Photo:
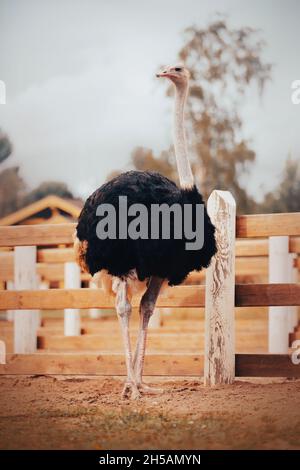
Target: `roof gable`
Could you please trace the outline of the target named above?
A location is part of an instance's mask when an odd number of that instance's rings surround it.
[[[72,218],[77,219],[80,213],[81,209],[78,205],[78,201],[74,202],[70,200],[66,200],[58,196],[54,195],[49,195],[12,213],[0,219],[0,225],[14,225],[19,224],[29,218],[40,212],[49,208],[52,209],[60,210],[69,214]]]

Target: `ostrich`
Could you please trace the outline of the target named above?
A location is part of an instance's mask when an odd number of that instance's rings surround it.
[[[148,209],[153,204],[166,204],[170,207],[174,202],[181,205],[190,204],[193,208],[198,204],[203,204],[203,200],[195,185],[187,151],[184,126],[184,111],[189,85],[189,72],[184,66],[170,66],[156,76],[170,79],[175,88],[174,144],[180,187],[167,178],[157,173],[148,171],[131,171],[123,173],[100,187],[88,198],[79,217],[74,240],[76,259],[82,268],[93,275],[106,291],[115,294],[115,306],[122,333],[126,359],[127,377],[121,396],[136,399],[143,393],[157,393],[161,390],[151,388],[142,381],[148,322],[153,313],[158,296],[164,284],[175,285],[181,284],[191,270],[198,270],[208,266],[216,251],[215,230],[205,209],[203,221],[204,235],[204,244],[200,250],[186,250],[184,237],[180,240],[172,238],[168,239],[126,239],[101,239],[97,237],[96,228],[99,219],[96,215],[97,207],[107,203],[113,205],[118,216],[118,204],[119,196],[127,196],[128,205],[137,203],[144,204]],[[143,292],[139,308],[140,322],[135,354],[132,354],[129,331],[129,321],[131,313],[131,300],[133,293]]]

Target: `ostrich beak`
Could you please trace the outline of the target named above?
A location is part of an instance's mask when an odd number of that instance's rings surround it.
[[[166,71],[162,71],[164,72],[157,73],[156,76],[157,78],[166,77],[168,78],[172,75],[170,74]]]

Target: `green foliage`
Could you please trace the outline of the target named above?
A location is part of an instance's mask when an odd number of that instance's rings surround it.
[[[262,213],[292,212],[296,212],[300,211],[300,160],[293,160],[292,158],[288,158],[285,164],[281,181],[275,189],[265,195],[263,202],[258,206],[258,211]]]

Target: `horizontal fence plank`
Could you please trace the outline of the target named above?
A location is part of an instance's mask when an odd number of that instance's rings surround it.
[[[268,239],[237,239],[235,248],[236,250],[236,257],[268,256]],[[75,261],[74,251],[72,247],[70,248],[43,248],[38,251],[38,262],[55,263],[66,262],[71,261]],[[290,237],[289,247],[289,251],[295,253],[300,253],[300,237]]]
[[[0,365],[0,375],[82,375],[123,376],[126,372],[124,355],[117,353],[104,353],[100,354],[90,353],[37,353],[24,355],[7,354],[7,364]],[[236,354],[236,377],[300,377],[300,365],[293,365],[290,355],[256,354]],[[145,375],[166,376],[203,376],[203,355],[190,353],[175,354],[169,353],[147,354],[145,360]]]
[[[64,280],[64,262],[70,261],[74,260],[73,248],[61,249],[55,249],[43,249],[38,251],[37,273],[45,280],[50,281],[60,281]],[[255,277],[260,276],[267,276],[268,272],[268,260],[267,256],[255,256],[252,252],[252,256],[248,255],[236,257],[236,276],[250,276]],[[0,281],[14,280],[14,271],[13,252],[0,252]],[[194,271],[187,276],[186,284],[199,283],[205,280],[205,271],[198,272]],[[87,273],[81,273],[81,281],[87,281],[91,279],[91,275]],[[300,255],[293,261],[298,270],[300,270]],[[249,252],[252,250],[250,246]]]
[[[75,261],[75,254],[72,246],[71,248],[43,248],[38,250],[37,255],[37,261],[41,263],[48,263],[50,264],[55,263],[53,264],[60,263],[71,262]]]
[[[236,234],[237,238],[256,238],[287,235],[292,236],[300,236],[300,212],[293,213],[268,214],[248,215],[237,216],[236,227]]]
[[[13,309],[17,310],[22,309],[52,309],[77,308],[81,309],[92,308],[98,308],[109,309],[114,308],[115,302],[114,296],[110,296],[100,289],[49,289],[51,290],[28,291],[0,291],[0,310]],[[193,307],[204,306],[204,286],[178,286],[166,288],[159,297],[157,303],[157,307]],[[140,296],[135,296],[132,303],[133,307],[137,307],[139,304]]]
[[[236,377],[241,377],[300,377],[300,365],[294,365],[289,354],[236,354]]]
[[[124,354],[114,353],[109,352],[100,354],[90,353],[39,353],[28,355],[7,355],[7,364],[0,366],[0,375],[10,374],[23,375],[48,374],[63,375],[103,375],[112,376],[125,375],[126,371]],[[201,355],[189,353],[181,354],[173,354],[169,352],[164,354],[152,354],[146,355],[145,362],[145,375],[163,375],[161,376],[175,375],[184,376],[189,375],[198,376],[202,374],[203,368],[203,358]]]
[[[251,238],[246,239],[236,239],[235,248],[235,253],[237,258],[240,257],[269,256],[269,242],[268,238],[259,239]],[[289,236],[289,253],[300,253],[300,237],[294,236]]]
[[[66,262],[71,262],[75,261],[75,255],[73,247],[68,248],[40,248],[37,252],[37,263],[54,264],[62,264]],[[0,265],[6,265],[12,269],[13,266],[14,250],[8,251],[0,252]]]
[[[175,320],[168,318],[165,322],[165,318],[163,315],[164,323],[159,329],[151,329],[151,333],[159,333],[160,335],[172,333],[192,333],[196,331],[199,335],[204,333],[204,321],[199,319],[198,321],[192,320],[187,321]],[[88,335],[100,335],[105,334],[109,336],[112,331],[118,331],[119,328],[117,318],[115,314],[113,314],[111,323],[104,318],[93,324],[85,322],[83,317],[81,323],[82,325],[81,332],[83,336]],[[250,316],[250,320],[236,321],[236,334],[239,335],[245,331],[255,333],[253,334],[268,333],[268,327],[267,320],[259,321],[254,321]],[[39,336],[64,335],[63,320],[61,317],[58,322],[52,323],[46,322],[45,326],[41,327],[38,331]],[[138,331],[138,316],[137,314],[132,317],[130,329],[133,335]],[[6,331],[8,331],[8,327],[5,327]]]
[[[236,276],[256,276],[263,275],[267,276],[269,271],[268,266],[268,258],[261,256],[255,256],[249,257],[237,257],[235,264],[235,272]],[[189,274],[187,281],[190,282],[199,282],[205,279],[205,271],[198,272],[194,271]],[[295,261],[295,266],[300,267],[300,258],[298,257]]]
[[[122,335],[116,330],[110,334],[87,335],[75,336],[53,335],[38,336],[38,349],[42,350],[69,351],[116,351],[123,352]],[[200,351],[203,347],[204,333],[153,333],[150,331],[147,336],[147,351],[156,350],[162,350],[166,351],[173,350],[177,352],[184,350],[189,352]],[[131,332],[131,338],[134,343],[137,338],[137,331]]]
[[[73,244],[72,236],[76,226],[75,222],[74,223],[64,224],[21,226],[0,226],[0,247],[24,246],[33,245],[41,246],[65,244]],[[300,236],[300,212],[298,213],[264,214],[238,216],[236,222],[236,234],[237,238],[260,238],[285,235],[294,236]]]
[[[289,240],[289,252],[292,253],[300,253],[300,237],[290,237]]]
[[[268,256],[269,250],[268,238],[263,239],[237,239],[235,246],[236,257],[253,257]],[[37,255],[37,261],[41,263],[62,263],[75,261],[75,259],[73,247],[65,248],[53,248],[39,248]],[[300,253],[300,237],[290,237],[289,242],[289,251],[292,253]],[[9,259],[13,257],[13,251],[0,253],[0,262],[4,261],[8,262]],[[1,258],[6,255],[6,257]]]
[[[236,239],[235,244],[235,253],[236,257],[243,256],[241,257],[264,256],[268,256],[268,239]]]
[[[104,309],[113,308],[113,297],[106,295],[102,290],[90,289],[52,289],[48,290],[28,291],[0,291],[0,309],[12,309],[19,310],[31,308],[32,309],[52,309],[77,308],[81,309],[92,308],[96,308],[100,307]]]
[[[63,281],[65,276],[64,275],[64,264],[49,263],[37,263],[36,268],[37,274],[39,274],[42,280],[51,281]],[[0,281],[5,281],[14,280],[14,268],[13,257],[8,253],[0,254]],[[87,281],[91,279],[91,275],[87,273],[81,273],[81,281]]]
[[[0,291],[0,310],[47,309],[80,308],[78,309],[97,308],[109,309],[114,308],[114,296],[107,295],[102,289],[51,289],[50,290],[26,291]],[[254,306],[296,306],[300,305],[300,284],[246,284],[244,285],[236,285],[236,295],[235,306],[239,307]],[[177,286],[166,288],[162,294],[158,297],[157,307],[203,307],[205,300],[205,286]],[[137,307],[141,296],[134,296],[132,303],[133,307]]]
[[[268,257],[252,257],[242,257],[236,258],[236,276],[260,276],[268,274]],[[49,281],[60,281],[64,280],[64,263],[53,263],[39,262],[37,265],[37,272],[41,277],[43,279]],[[14,280],[14,266],[12,253],[0,253],[0,281]],[[195,271],[190,273],[187,279],[187,283],[195,283],[200,282],[205,279],[205,271],[197,272]],[[87,273],[81,273],[81,280],[90,280],[92,276]],[[295,266],[300,267],[300,256],[295,261]]]
[[[117,332],[105,332],[98,334],[91,335],[85,334],[78,336],[67,336],[56,334],[42,336],[38,336],[38,348],[42,350],[69,351],[123,351],[122,335]],[[199,328],[199,332],[194,332],[188,333],[179,331],[175,333],[166,333],[164,327],[161,331],[156,333],[149,331],[147,338],[147,352],[154,351],[167,351],[180,352],[184,351],[195,352],[203,351],[204,343],[204,330]],[[251,331],[247,331],[237,332],[236,337],[236,350],[239,352],[250,352],[267,351],[268,337],[266,329],[262,331]],[[131,331],[131,338],[134,343],[137,338],[137,331]]]
[[[72,244],[73,240],[72,236],[75,229],[76,224],[72,223],[67,224],[39,225],[26,226],[28,225],[12,226],[0,226],[0,246],[4,247],[21,246],[29,246],[33,245],[38,246],[56,245],[63,244]]]
[[[82,338],[88,336],[105,336],[109,339],[112,334],[116,334],[119,338],[119,326],[117,316],[114,311],[109,317],[105,317],[89,322],[86,317],[81,317],[81,336],[75,338]],[[163,338],[163,334],[172,335],[177,334],[184,335],[185,333],[189,334],[204,335],[204,319],[184,321],[173,319],[169,317],[166,322],[164,317],[164,324],[158,328],[153,328],[149,334],[159,335]],[[247,320],[243,319],[237,319],[235,323],[236,337],[239,338],[247,334],[249,338],[253,335],[267,335],[268,331],[267,317],[263,320],[256,320],[251,317]],[[54,319],[43,319],[43,326],[38,329],[37,335],[44,338],[60,335],[64,335],[64,330],[63,317],[60,316]],[[7,321],[0,321],[0,336],[13,335],[13,322]],[[133,337],[137,335],[139,324],[139,316],[137,312],[134,312],[130,324],[130,330]],[[63,336],[67,342],[67,337]]]
[[[247,284],[243,285],[241,284],[236,286],[235,305],[240,307],[253,306],[300,306],[300,284]]]

